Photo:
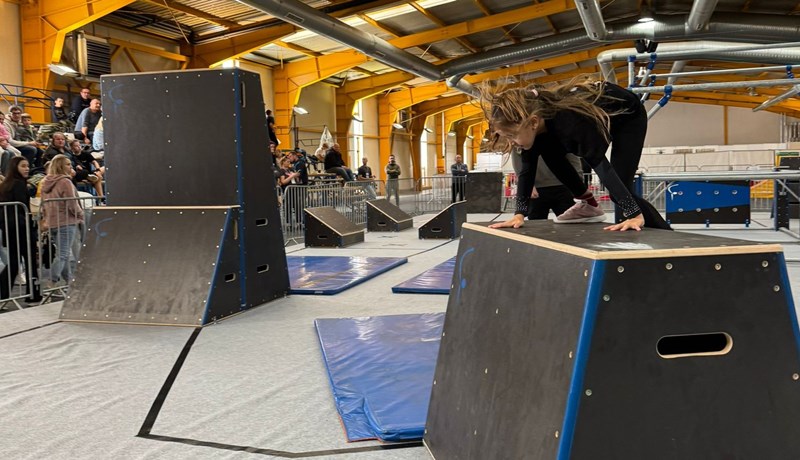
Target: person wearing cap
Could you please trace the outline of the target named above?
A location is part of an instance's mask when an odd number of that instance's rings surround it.
[[[18,142],[25,143],[26,149],[19,148],[22,155],[26,157],[32,167],[40,166],[40,160],[43,152],[38,146],[36,129],[32,124],[32,118],[30,114],[26,113],[19,113],[19,121],[16,125],[14,135],[14,139]]]
[[[10,137],[9,139],[9,143],[28,159],[29,163],[33,163],[33,160],[36,158],[38,149],[35,141],[23,141],[17,140],[17,136],[16,134],[18,127],[22,125],[21,114],[22,116],[22,107],[15,105],[9,106],[9,113],[4,122],[5,129]]]

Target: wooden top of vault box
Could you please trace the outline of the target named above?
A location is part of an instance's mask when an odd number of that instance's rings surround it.
[[[489,223],[464,223],[462,230],[471,230],[563,252],[590,259],[603,260],[642,258],[680,257],[784,252],[781,244],[753,242],[742,240],[647,228],[641,231],[612,232],[603,229],[609,223],[579,224],[557,224],[549,221],[526,221],[524,227],[517,229],[494,229],[488,228]]]

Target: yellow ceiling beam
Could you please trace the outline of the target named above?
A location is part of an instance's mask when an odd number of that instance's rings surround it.
[[[166,51],[165,50],[141,44],[113,38],[107,39],[108,43],[126,49],[140,51],[149,54],[180,62],[188,62],[189,58],[183,55]]]
[[[447,132],[452,131],[454,125],[457,121],[477,115],[481,114],[482,110],[479,106],[472,104],[465,104],[449,109],[443,112],[444,118],[444,125]]]
[[[53,80],[48,65],[60,61],[66,34],[73,31],[133,2],[134,0],[40,0],[33,2],[22,2],[20,8],[22,47],[23,86],[44,89],[52,88]],[[45,119],[44,113],[34,113],[34,119]]]
[[[192,67],[196,68],[203,67],[212,67],[228,59],[234,59],[263,47],[274,41],[279,40],[300,29],[291,24],[285,23],[277,26],[261,29],[239,35],[233,35],[224,39],[216,40],[194,46],[192,52]]]

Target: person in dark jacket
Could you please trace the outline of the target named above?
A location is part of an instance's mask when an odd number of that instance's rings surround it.
[[[566,158],[567,153],[572,153],[586,160],[603,183],[622,215],[619,222],[606,227],[607,230],[640,230],[644,227],[670,229],[669,225],[652,205],[633,193],[633,181],[641,155],[647,128],[646,113],[637,95],[611,83],[575,80],[549,89],[534,85],[502,91],[486,85],[481,91],[481,103],[492,128],[496,140],[502,137],[509,140],[509,144],[521,150],[522,167],[518,176],[516,213],[512,219],[491,226],[495,228],[522,226],[534,185],[538,159],[540,155],[558,180],[572,192],[577,204],[555,219],[559,223],[595,222],[605,220],[605,215],[581,176]],[[604,154],[611,145],[610,163]]]
[[[341,153],[339,143],[334,143],[330,150],[326,154],[324,162],[326,172],[335,174],[341,177],[346,181],[354,181],[355,177],[352,171],[346,167]]]
[[[32,221],[30,217],[30,197],[35,194],[35,189],[28,187],[27,180],[30,169],[30,163],[22,156],[11,158],[4,173],[5,179],[0,185],[0,203],[15,203],[3,205],[0,215],[0,228],[2,228],[3,244],[7,251],[4,268],[0,273],[0,298],[5,300],[9,298],[20,268],[20,260],[24,260],[31,281],[28,301],[41,301],[37,272],[35,252],[35,241]]]

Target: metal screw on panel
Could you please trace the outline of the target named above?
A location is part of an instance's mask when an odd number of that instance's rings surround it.
[[[619,273],[623,273],[624,272],[624,268],[623,266],[619,266],[618,265],[617,270]]]
[[[673,267],[674,266],[670,263],[667,263],[665,266],[665,267],[667,270],[671,270]]]
[[[775,285],[773,288],[773,289],[775,292],[779,292],[780,291],[780,287],[779,285]]]
[[[769,266],[769,262],[765,260],[766,261],[762,261],[761,266],[765,268]]]
[[[591,389],[587,389],[585,392],[586,396],[590,396],[592,395],[592,391]]]
[[[722,267],[721,264],[717,263],[714,267],[717,271],[721,270]]]
[[[796,381],[800,380],[800,374],[796,373],[795,373],[792,375],[792,379]]]
[[[555,437],[556,439],[559,438],[559,431],[557,431],[559,430],[555,431]]]
[[[611,298],[610,295],[604,295],[603,298],[604,301],[610,301]]]
[[[573,358],[573,351],[571,351],[568,353],[569,359],[571,359]]]

